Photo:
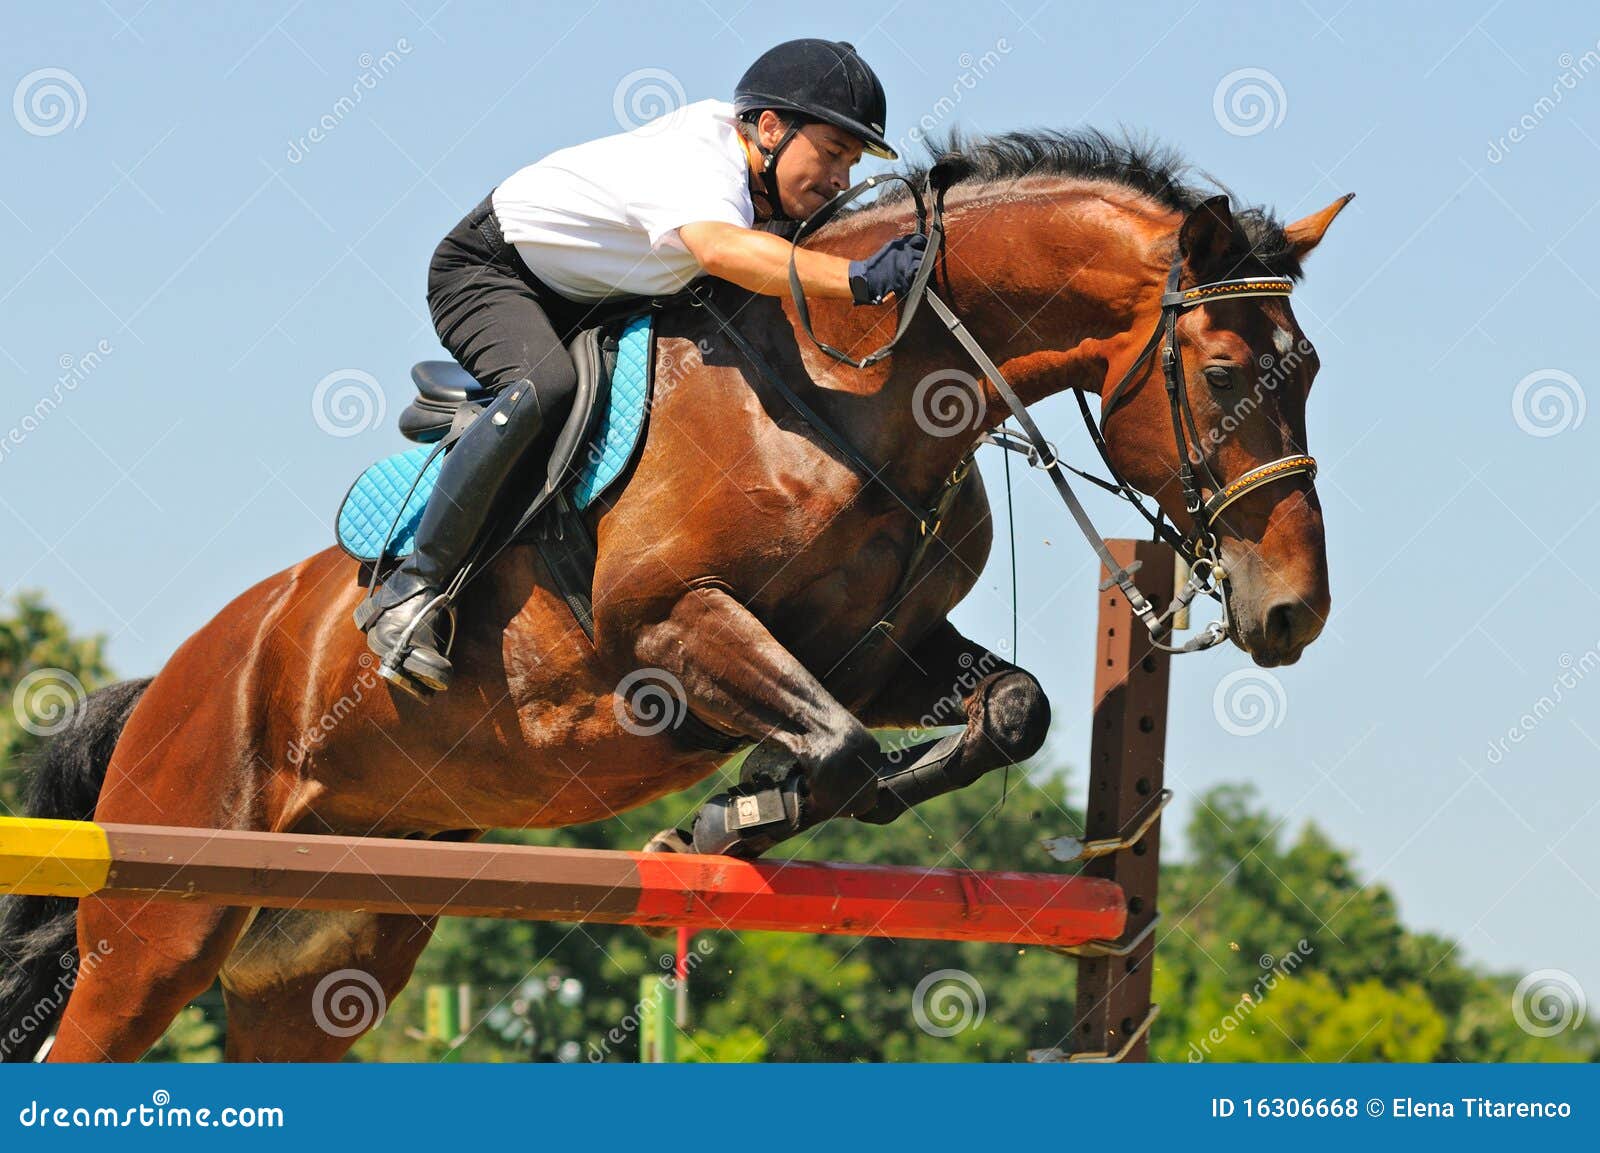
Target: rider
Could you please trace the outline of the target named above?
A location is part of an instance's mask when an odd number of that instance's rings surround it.
[[[739,80],[732,103],[711,99],[689,104],[637,128],[557,151],[506,179],[444,238],[431,258],[427,296],[440,341],[494,398],[445,455],[411,552],[355,617],[373,651],[386,658],[411,627],[401,666],[406,674],[433,691],[447,689],[451,668],[441,627],[442,592],[471,552],[503,484],[539,438],[547,448],[558,432],[577,379],[567,344],[595,304],[614,297],[671,295],[702,275],[718,276],[760,295],[787,294],[791,244],[758,225],[806,218],[848,185],[849,172],[864,151],[890,160],[899,158],[884,136],[887,103],[880,81],[848,42],[799,38],[763,53]],[[796,261],[803,289],[810,295],[878,305],[907,291],[923,254],[922,235],[899,236],[861,262],[801,249]]]

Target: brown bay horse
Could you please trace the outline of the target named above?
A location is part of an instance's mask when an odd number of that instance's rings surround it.
[[[505,549],[459,604],[454,688],[425,705],[382,681],[350,614],[362,594],[357,563],[331,547],[249,588],[182,645],[153,679],[100,689],[43,754],[33,780],[34,814],[127,823],[355,835],[472,837],[495,827],[551,827],[599,820],[703,780],[727,759],[671,725],[641,721],[653,703],[779,756],[842,797],[829,811],[871,819],[851,798],[884,757],[869,730],[965,721],[954,776],[963,782],[1034,754],[1044,740],[1050,709],[1034,677],[960,634],[947,619],[982,573],[992,540],[988,501],[975,469],[949,512],[925,571],[901,607],[892,639],[858,660],[855,645],[883,613],[915,543],[916,524],[803,423],[700,309],[659,315],[659,356],[674,363],[669,388],[658,384],[641,453],[622,483],[588,512],[599,550],[593,590],[594,644],[579,630],[532,545]],[[1024,133],[946,146],[964,174],[946,197],[947,244],[932,282],[1028,404],[1072,388],[1099,394],[1130,369],[1156,322],[1170,264],[1178,257],[1185,286],[1245,275],[1294,276],[1348,197],[1288,226],[1186,187],[1172,158],[1091,134]],[[0,945],[19,961],[0,980],[0,1040],[9,1059],[29,1059],[60,1017],[50,1060],[137,1060],[188,1001],[222,978],[229,1059],[337,1060],[356,1039],[326,1025],[318,982],[340,970],[361,970],[391,999],[405,984],[434,926],[431,918],[90,899],[78,902],[11,898],[0,922]],[[975,419],[931,432],[927,380],[971,362],[925,309],[893,356],[863,371],[840,366],[804,343],[788,301],[739,296],[738,325],[805,399],[905,493],[928,496],[1007,409],[978,374]],[[1306,448],[1305,403],[1317,361],[1285,298],[1218,300],[1182,314],[1183,380],[1213,473],[1226,478]],[[1253,491],[1218,519],[1235,642],[1263,666],[1290,662],[1319,634],[1330,605],[1321,509],[1308,477]],[[1103,430],[1115,466],[1186,529],[1168,401],[1153,359]],[[911,225],[906,198],[890,196],[839,217],[808,243],[841,254],[862,254]],[[817,333],[845,348],[874,349],[892,333],[896,310],[814,302]],[[50,983],[72,971],[74,950],[82,962],[64,1009],[49,1010]]]

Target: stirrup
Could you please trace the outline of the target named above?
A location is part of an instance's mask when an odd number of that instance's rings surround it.
[[[443,612],[449,625],[448,639],[444,641],[439,654],[448,664],[448,655],[455,639],[456,623],[453,600],[448,591],[433,595],[413,615],[387,652],[380,654],[379,676],[425,704],[433,695],[444,690],[427,682],[419,670],[408,666],[407,662],[416,649],[410,642],[415,631],[436,612]],[[378,595],[370,595],[359,604],[352,615],[357,627],[370,638],[369,628],[384,612],[391,611],[413,597],[407,597],[394,604],[380,606]]]

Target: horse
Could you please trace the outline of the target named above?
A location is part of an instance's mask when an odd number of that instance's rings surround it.
[[[672,362],[671,383],[654,397],[643,445],[619,484],[585,513],[596,544],[592,641],[578,628],[537,551],[524,541],[504,549],[459,604],[452,690],[425,704],[380,680],[350,614],[363,594],[358,563],[331,547],[251,586],[183,643],[154,677],[98,689],[41,755],[32,779],[32,815],[232,830],[471,839],[493,828],[557,827],[603,819],[704,780],[739,746],[794,765],[827,815],[892,819],[855,799],[889,765],[871,730],[965,723],[947,758],[949,788],[1026,759],[1043,745],[1051,710],[1036,677],[956,630],[948,614],[973,589],[993,544],[989,502],[976,469],[948,502],[928,564],[898,602],[889,643],[859,644],[890,606],[922,528],[882,490],[931,495],[1008,413],[992,381],[969,374],[971,412],[953,423],[931,399],[965,360],[950,331],[923,310],[891,356],[859,370],[803,342],[793,301],[740,294],[736,327],[878,471],[865,477],[781,397],[704,310],[687,308],[658,316],[658,356]],[[1181,531],[1193,523],[1156,360],[1140,360],[1172,268],[1184,286],[1255,274],[1294,278],[1349,196],[1289,225],[1185,184],[1182,159],[1162,148],[1088,132],[1033,131],[947,141],[929,152],[949,173],[944,245],[931,281],[1027,405],[1070,389],[1098,395],[1133,372],[1102,432],[1109,461]],[[188,1002],[221,977],[228,1060],[338,1060],[360,1034],[325,1028],[324,977],[359,969],[391,999],[403,988],[436,923],[433,917],[87,899],[11,898],[0,931],[18,962],[0,984],[0,1031],[10,1059],[32,1059],[55,1026],[49,1061],[138,1060]],[[1283,296],[1209,301],[1178,318],[1182,388],[1196,424],[1195,460],[1226,479],[1306,448],[1305,406],[1318,358]],[[1319,634],[1331,606],[1322,514],[1311,475],[1298,475],[1235,500],[1212,526],[1226,567],[1232,641],[1263,667],[1292,663]],[[911,226],[912,204],[890,188],[873,203],[841,213],[807,242],[836,255],[864,253]],[[816,301],[809,320],[835,344],[871,349],[896,327],[895,311]],[[644,715],[652,692],[695,724],[665,724]],[[77,968],[65,1008],[49,1006],[48,985]]]

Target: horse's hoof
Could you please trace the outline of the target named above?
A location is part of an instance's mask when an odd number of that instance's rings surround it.
[[[647,841],[642,850],[646,852],[692,852],[692,839],[689,833],[679,828],[668,828],[657,833]]]
[[[657,833],[649,839],[643,847],[642,852],[663,853],[683,853],[692,851],[692,839],[685,830],[670,827]],[[677,928],[670,926],[655,926],[641,925],[636,927],[653,941],[666,941],[676,938]]]

